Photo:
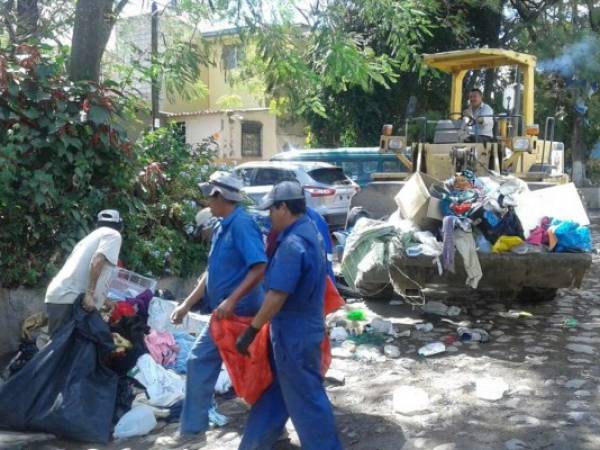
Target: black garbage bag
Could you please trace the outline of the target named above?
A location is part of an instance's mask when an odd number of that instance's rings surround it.
[[[114,372],[104,366],[103,360],[114,348],[112,336],[107,323],[103,321],[98,312],[87,313],[80,307],[82,295],[75,303],[72,319],[58,330],[50,342],[42,349],[19,371],[0,387],[0,426],[16,430],[41,431],[80,441],[107,443],[110,438],[113,415],[115,411],[118,377]]]
[[[132,408],[132,404],[135,398],[133,387],[136,383],[135,380],[126,376],[120,376],[118,382],[116,404],[113,419],[113,423],[116,424],[124,414],[126,414]]]
[[[9,375],[12,376],[24,367],[28,361],[32,359],[34,355],[38,352],[38,349],[35,342],[24,340],[23,339],[19,346],[19,351],[15,357],[11,360],[6,369]]]
[[[520,221],[513,208],[509,207],[505,215],[501,218],[500,218],[498,223],[494,225],[490,224],[483,215],[484,213],[484,209],[480,208],[475,215],[470,216],[474,221],[481,220],[478,226],[487,240],[493,245],[502,235],[511,236],[517,236],[523,239],[524,235],[523,229]]]
[[[124,338],[128,340],[132,343],[133,347],[123,355],[114,356],[108,361],[107,365],[120,376],[123,376],[136,365],[138,358],[143,354],[148,352],[143,338],[151,331],[147,325],[145,320],[139,315],[128,317],[122,317],[117,323],[110,326],[111,331],[119,334]]]

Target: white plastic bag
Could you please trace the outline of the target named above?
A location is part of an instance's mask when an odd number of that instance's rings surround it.
[[[181,331],[185,331],[190,334],[199,335],[209,322],[208,316],[204,316],[196,313],[191,312],[186,315],[182,323],[178,325],[171,323],[170,318],[172,311],[178,306],[177,302],[154,297],[149,304],[148,315],[149,315],[147,323],[150,328],[159,331],[167,331],[172,332]]]
[[[225,394],[232,387],[232,383],[228,373],[224,365],[223,365],[219,374],[219,376],[215,385],[215,392],[221,394]]]
[[[133,408],[124,415],[123,415],[115,426],[113,437],[116,439],[123,439],[135,436],[142,436],[151,432],[156,426],[157,422],[152,408],[146,405],[140,405]]]
[[[146,388],[149,398],[149,404],[154,406],[163,407],[168,407],[183,399],[185,395],[185,384],[184,379],[173,371],[168,370],[156,363],[149,354],[145,354],[139,357],[135,368],[131,371],[130,375],[140,382]]]

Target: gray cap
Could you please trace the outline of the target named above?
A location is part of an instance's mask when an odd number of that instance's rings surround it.
[[[304,191],[302,187],[298,182],[292,181],[283,181],[275,185],[274,185],[270,192],[263,196],[260,203],[257,207],[257,209],[264,210],[269,209],[274,203],[282,201],[305,199]]]
[[[209,182],[200,183],[199,187],[206,198],[215,194],[215,193],[219,193],[227,200],[235,202],[239,202],[243,201],[244,197],[242,190],[243,186],[243,181],[231,173],[224,171],[217,171],[210,175]]]
[[[97,216],[97,220],[99,221],[115,223],[115,224],[119,224],[122,222],[122,218],[118,210],[111,209],[107,209],[99,212]]]

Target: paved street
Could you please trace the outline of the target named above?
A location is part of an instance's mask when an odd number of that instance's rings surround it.
[[[600,404],[600,369],[597,363],[600,346],[599,256],[594,255],[594,264],[581,290],[561,290],[555,301],[541,304],[521,303],[496,297],[491,292],[476,297],[441,293],[431,299],[462,308],[460,316],[446,318],[423,314],[421,310],[406,304],[390,305],[388,301],[350,304],[350,308],[362,308],[371,316],[375,314],[392,321],[397,332],[411,331],[410,337],[397,337],[391,343],[399,348],[401,357],[393,359],[382,356],[381,346],[343,344],[334,350],[333,373],[345,378],[344,383],[328,382],[328,392],[334,404],[339,428],[345,447],[354,450],[396,450],[430,449],[435,450],[530,449],[559,450],[600,448]],[[227,427],[209,432],[207,450],[236,449],[248,409],[238,400],[220,401],[220,410],[233,420]],[[458,323],[464,321],[489,331],[490,342],[477,344],[453,343],[444,353],[426,358],[419,356],[416,351],[423,345],[455,335]],[[148,449],[159,434],[173,431],[176,427],[171,425],[152,435],[104,446],[91,446],[55,441],[28,447],[48,450],[57,448]],[[394,391],[399,388],[406,392],[399,408],[413,408],[411,415],[394,412]],[[290,441],[280,443],[278,450],[299,449],[297,437],[290,427]],[[415,331],[417,322],[430,322],[435,326],[432,332]],[[593,229],[596,243],[600,235],[600,215],[595,214]],[[531,317],[512,317],[505,313],[512,309],[530,313]],[[404,386],[419,388],[414,392]],[[415,399],[415,392],[425,397]]]

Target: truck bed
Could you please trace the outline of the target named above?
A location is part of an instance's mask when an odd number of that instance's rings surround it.
[[[480,288],[492,288],[500,290],[518,290],[524,287],[555,289],[560,288],[579,288],[586,272],[592,264],[592,255],[585,253],[542,253],[521,255],[512,253],[488,254],[479,253],[479,257],[483,275],[479,285]],[[444,285],[456,287],[465,286],[466,274],[461,256],[457,253],[455,259],[455,274],[445,271],[441,277],[438,273],[437,265],[433,264],[432,258],[427,256],[410,257],[398,255],[392,255],[390,263],[390,274],[393,284],[410,288],[415,288],[406,278],[406,276],[423,287],[429,284]]]

